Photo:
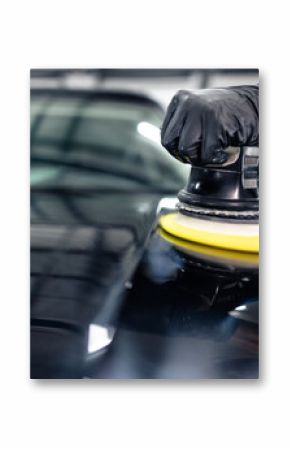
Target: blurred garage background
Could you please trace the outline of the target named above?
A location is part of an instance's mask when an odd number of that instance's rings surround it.
[[[119,89],[147,94],[161,103],[163,107],[166,107],[175,92],[180,89],[192,89],[227,86],[231,85],[252,84],[258,83],[258,69],[91,69],[87,70],[83,69],[71,69],[67,70],[53,69],[33,69],[31,72],[31,87],[36,89],[39,88],[57,89],[55,88],[73,89],[78,88],[86,90],[95,89]]]

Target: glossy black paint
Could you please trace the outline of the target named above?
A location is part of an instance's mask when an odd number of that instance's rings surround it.
[[[179,378],[183,379],[228,378],[256,378],[258,374],[258,274],[255,268],[238,268],[234,266],[205,262],[198,258],[181,252],[161,237],[156,229],[151,237],[138,268],[132,280],[132,285],[124,301],[116,327],[114,339],[106,352],[91,358],[86,376],[96,378]]]
[[[256,378],[258,374],[258,328],[257,317],[253,321],[241,319],[243,315],[229,316],[229,311],[242,304],[250,303],[254,313],[257,308],[258,286],[257,270],[220,265],[203,261],[179,251],[154,231],[156,209],[159,197],[151,195],[126,196],[115,194],[110,197],[91,194],[61,194],[38,192],[32,194],[32,249],[31,264],[32,280],[31,295],[32,299],[31,312],[31,377],[36,378],[223,378]],[[88,354],[88,344],[90,324],[114,329],[115,333],[112,343],[108,347]]]
[[[84,193],[72,193],[32,192],[31,201],[32,222],[31,229],[31,305],[32,331],[31,346],[32,366],[32,377],[66,377],[80,377],[86,358],[88,326],[97,318],[98,323],[104,325],[115,321],[119,311],[125,291],[124,286],[126,282],[132,275],[138,261],[154,220],[158,197],[142,195],[118,194],[109,195]]]

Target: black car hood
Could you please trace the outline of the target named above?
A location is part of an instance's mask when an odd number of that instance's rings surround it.
[[[31,378],[256,378],[258,374],[258,270],[237,267],[231,264],[219,265],[181,251],[161,236],[156,227],[156,211],[161,195],[156,193],[92,192],[31,190]],[[113,336],[106,347],[90,347],[90,330],[109,333],[113,329]]]
[[[31,299],[32,337],[31,342],[32,358],[32,376],[37,377],[78,377],[79,369],[83,354],[79,347],[84,349],[87,343],[86,336],[88,325],[96,320],[100,324],[111,324],[116,319],[128,281],[132,275],[137,264],[155,219],[159,196],[155,194],[97,193],[88,193],[32,191],[31,200]],[[66,360],[68,351],[78,354],[68,366],[64,363],[59,363],[60,359]]]

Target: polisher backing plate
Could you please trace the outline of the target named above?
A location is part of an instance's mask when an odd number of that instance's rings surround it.
[[[259,252],[259,225],[250,223],[238,223],[222,221],[217,221],[187,216],[177,212],[161,216],[159,223],[162,228],[167,232],[172,235],[191,242],[196,242],[201,244],[225,249],[257,253]]]

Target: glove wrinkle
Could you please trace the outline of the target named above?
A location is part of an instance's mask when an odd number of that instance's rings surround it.
[[[226,88],[207,89],[191,91],[181,90],[174,96],[167,110],[161,130],[161,141],[163,146],[176,158],[186,163],[205,165],[209,163],[224,163],[227,159],[227,154],[224,150],[229,146],[257,146],[259,142],[259,86],[244,85],[246,86],[233,86]]]

